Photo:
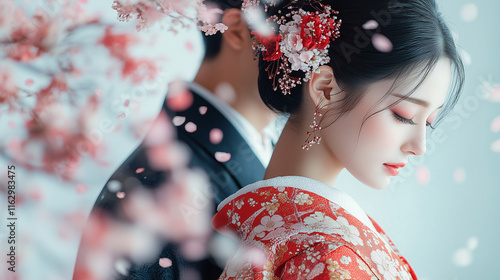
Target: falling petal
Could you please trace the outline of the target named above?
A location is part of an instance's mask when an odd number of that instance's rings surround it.
[[[500,116],[497,116],[493,121],[491,125],[491,131],[495,133],[496,132],[500,131]]]
[[[377,29],[379,25],[377,21],[373,20],[371,20],[367,21],[365,24],[364,23],[362,27],[366,30],[370,30]]]
[[[393,47],[392,42],[385,36],[381,34],[374,34],[372,37],[372,41],[373,45],[378,51],[386,53],[391,52]]]
[[[187,117],[181,116],[175,116],[172,120],[173,125],[176,126],[180,126],[185,122],[186,118]]]
[[[215,159],[220,162],[226,162],[230,160],[231,156],[231,154],[230,153],[220,152],[216,152],[215,155]]]
[[[169,91],[166,98],[167,104],[170,109],[177,111],[183,111],[189,108],[192,104],[194,99],[192,93],[187,89],[185,84],[181,82],[174,82],[169,85]]]
[[[222,141],[223,137],[223,132],[219,128],[215,128],[210,131],[209,139],[210,137],[210,142],[215,145],[219,144]]]
[[[30,86],[34,84],[34,80],[33,79],[30,79],[26,80],[25,84],[26,86]]]
[[[172,266],[172,261],[168,258],[160,258],[159,261],[159,265],[164,268],[168,268],[168,267]]]
[[[136,175],[137,174],[143,173],[142,172],[146,169],[144,168],[140,168],[136,169],[135,173],[136,171]]]
[[[126,195],[125,192],[117,192],[116,194],[117,198],[121,199],[125,198]]]
[[[472,3],[467,3],[469,4],[464,5],[461,10],[461,19],[467,22],[471,22],[475,20],[477,18],[478,14],[478,9],[476,5]]]
[[[455,182],[460,183],[464,182],[466,177],[466,173],[464,169],[462,168],[458,168],[454,173],[454,178]]]
[[[124,276],[128,276],[129,274],[129,270],[131,266],[130,262],[124,259],[120,259],[115,262],[115,268],[117,272]]]
[[[86,185],[82,184],[78,184],[76,188],[76,192],[79,194],[83,194],[83,193],[87,192],[88,188]]]
[[[106,186],[109,192],[115,193],[121,190],[122,186],[121,182],[116,180],[113,180],[109,182],[108,183]]]
[[[129,106],[130,102],[128,99],[124,102],[124,106],[127,107]]]
[[[169,118],[164,110],[162,110],[157,118],[156,118],[151,127],[148,131],[145,138],[143,142],[145,146],[152,146],[161,145],[169,142],[169,139],[172,137],[173,131],[172,132],[173,127],[170,123],[170,119]]]
[[[467,249],[458,249],[453,255],[453,259],[452,257],[453,263],[457,266],[462,267],[466,267],[471,265],[473,261],[473,257],[472,252]]]
[[[201,115],[205,115],[208,109],[206,106],[201,106],[199,109],[199,111]]]
[[[126,116],[126,114],[125,113],[121,113],[121,114],[117,116],[118,119],[123,120]]]
[[[208,253],[206,243],[207,242],[206,238],[200,237],[196,238],[191,238],[190,240],[184,241],[180,247],[180,252],[183,258],[184,259],[188,261],[196,261],[201,260],[207,257]]]
[[[192,133],[196,131],[197,129],[196,123],[195,125],[193,122],[188,122],[185,126],[186,131],[190,133]]]
[[[494,152],[500,153],[500,139],[497,140],[491,144],[491,150]]]
[[[476,249],[478,245],[478,238],[474,236],[472,237],[470,237],[467,242],[467,248],[472,251]]]
[[[421,166],[417,168],[416,172],[417,180],[419,184],[424,185],[428,184],[430,180],[430,173],[427,167],[425,166]]]
[[[216,87],[215,91],[215,95],[226,102],[226,103],[231,104],[236,100],[236,93],[233,87],[228,83],[221,83]]]
[[[195,50],[195,47],[193,43],[191,41],[187,41],[185,45],[187,51],[192,52],[196,51]]]
[[[490,93],[489,94],[489,99],[492,101],[496,102],[500,102],[500,85],[497,85],[492,88]]]

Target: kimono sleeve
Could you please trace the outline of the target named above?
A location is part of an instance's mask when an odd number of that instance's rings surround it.
[[[306,250],[301,252],[297,255],[286,262],[279,279],[308,279],[315,280],[338,279],[379,280],[363,259],[355,252],[350,248],[346,246],[340,246],[333,250],[328,250],[328,247],[323,244],[310,247]]]

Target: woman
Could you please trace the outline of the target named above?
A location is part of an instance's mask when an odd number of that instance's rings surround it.
[[[220,232],[229,231],[237,235],[241,243],[237,255],[227,265],[220,279],[417,279],[414,271],[377,224],[346,194],[333,187],[340,171],[344,168],[369,187],[383,189],[407,162],[410,155],[418,156],[425,153],[427,128],[432,128],[456,103],[463,83],[463,67],[449,30],[442,19],[433,0],[387,1],[355,1],[351,0],[317,1],[283,1],[278,6],[268,6],[269,22],[275,22],[274,35],[268,36],[254,32],[256,36],[256,49],[260,51],[260,68],[259,87],[262,98],[270,108],[290,116],[277,145],[263,180],[245,187],[221,203],[212,225]],[[264,259],[256,258],[255,249],[264,253]]]

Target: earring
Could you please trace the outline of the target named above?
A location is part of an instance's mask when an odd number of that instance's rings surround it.
[[[308,131],[306,134],[307,138],[304,145],[302,147],[303,150],[309,150],[312,145],[315,144],[320,144],[320,142],[322,138],[319,136],[314,135],[317,131],[321,130],[321,128],[317,122],[316,119],[318,117],[322,117],[322,115],[317,108],[314,113],[313,122],[310,126],[311,129],[312,127],[312,131]]]

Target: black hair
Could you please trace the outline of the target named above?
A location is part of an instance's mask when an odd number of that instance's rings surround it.
[[[438,9],[434,0],[322,0],[322,4],[329,5],[335,10],[339,12],[338,17],[342,22],[340,29],[340,37],[330,43],[329,55],[331,60],[328,65],[332,67],[336,80],[344,95],[337,107],[338,111],[336,119],[353,109],[362,97],[367,86],[371,83],[385,79],[393,78],[397,79],[418,70],[423,70],[423,75],[419,84],[406,97],[410,95],[415,91],[435,65],[439,59],[444,57],[449,58],[453,69],[455,80],[452,87],[452,94],[440,115],[440,119],[452,109],[458,100],[464,81],[464,69],[462,61],[457,51],[454,40]],[[275,91],[266,69],[270,65],[259,56],[259,92],[267,106],[277,112],[294,115],[300,107],[302,101],[303,85],[299,85],[292,89],[290,95],[284,95],[279,88]],[[381,52],[373,46],[371,36],[378,33],[385,36],[392,42],[393,48],[391,52]],[[295,7],[314,12],[320,1],[306,0],[293,1],[294,5],[305,2],[304,6]],[[269,9],[269,15],[277,14],[278,10],[287,11],[290,1],[285,0],[280,5]],[[379,24],[375,30],[364,30],[363,25],[373,19]],[[294,77],[303,77],[303,73],[293,72]]]
[[[205,52],[204,59],[211,59],[216,57],[219,53],[221,49],[222,37],[222,33],[218,32],[213,35],[203,36],[202,35],[205,47]],[[224,11],[228,9],[235,8],[241,8],[242,4],[242,0],[206,0],[204,4],[210,5],[214,5]]]

